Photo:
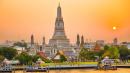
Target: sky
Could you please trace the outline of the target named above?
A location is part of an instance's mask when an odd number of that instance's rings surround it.
[[[31,36],[33,33],[34,37],[34,42],[42,43],[42,37],[45,36],[46,44],[50,41],[48,40],[52,38],[54,32],[55,22],[57,14],[57,9],[59,2],[61,7],[63,20],[64,20],[65,33],[66,33],[68,39],[70,39],[70,43],[75,44],[77,36],[78,32],[81,38],[82,34],[84,37],[85,43],[87,38],[90,42],[94,42],[97,40],[105,40],[105,43],[113,43],[113,39],[116,38],[118,39],[118,43],[125,42],[130,42],[130,0],[0,0],[0,44],[4,43],[6,40],[13,41],[25,40],[25,42],[30,42],[31,40]],[[113,30],[113,26],[114,27],[118,28],[115,30]]]

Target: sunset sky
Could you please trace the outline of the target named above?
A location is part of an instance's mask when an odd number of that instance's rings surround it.
[[[64,22],[65,32],[68,38],[72,44],[76,43],[77,32],[81,36],[83,35],[86,42],[86,39],[90,39],[94,42],[97,40],[105,40],[105,43],[112,43],[114,38],[118,38],[118,44],[122,42],[130,42],[130,0],[0,0],[0,44],[4,43],[6,40],[13,41],[18,41],[19,39],[19,34],[20,36],[20,40],[25,40],[25,42],[30,42],[31,40],[31,36],[33,33],[34,37],[34,42],[42,43],[42,38],[44,35],[47,44],[52,37],[54,32],[55,20],[56,20],[58,3],[60,2],[60,4],[62,11],[62,15]],[[113,30],[113,26],[114,27],[118,28],[115,30]]]

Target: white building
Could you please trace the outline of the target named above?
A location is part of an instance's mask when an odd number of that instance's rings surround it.
[[[115,38],[114,41],[114,45],[115,45],[119,44],[117,42],[117,38]]]
[[[25,40],[21,40],[21,43],[25,43]]]
[[[13,44],[18,42],[20,41],[13,41]]]
[[[21,54],[23,50],[24,51],[25,51],[25,47],[14,46],[13,48],[17,50],[18,54]]]
[[[113,43],[108,43],[104,45],[110,46],[113,46],[115,44]]]
[[[129,50],[130,48],[130,43],[127,43],[126,45]]]
[[[95,46],[96,42],[89,42],[91,43],[84,44],[85,48],[88,48],[89,50]]]
[[[13,46],[12,41],[10,41],[6,40],[4,44],[4,45],[8,45],[12,46],[12,44]]]
[[[130,43],[126,42],[122,42],[120,46],[126,46],[129,50],[130,48]]]

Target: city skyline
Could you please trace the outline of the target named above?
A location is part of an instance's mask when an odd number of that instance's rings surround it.
[[[130,5],[128,5],[130,1],[126,0],[122,1],[122,0],[115,1],[111,1],[105,0],[107,1],[100,0],[98,1],[94,0],[95,2],[89,0],[87,1],[79,1],[77,0],[68,2],[61,0],[63,1],[58,0],[54,1],[44,1],[40,0],[36,1],[28,0],[29,1],[21,0],[23,1],[11,0],[1,0],[0,5],[2,12],[1,10],[0,17],[0,25],[3,27],[0,27],[0,34],[1,32],[0,40],[0,44],[4,43],[7,40],[11,41],[15,41],[19,40],[19,34],[21,40],[24,39],[26,43],[31,41],[31,37],[32,33],[34,37],[34,42],[42,42],[43,35],[44,35],[46,40],[47,45],[52,36],[54,31],[55,22],[56,14],[57,16],[56,9],[57,7],[59,2],[62,9],[62,16],[64,20],[64,24],[67,37],[73,45],[74,44],[76,43],[77,32],[80,36],[80,41],[82,35],[84,36],[84,40],[89,39],[93,40],[93,42],[97,40],[105,40],[105,43],[113,43],[113,39],[117,37],[118,43],[118,44],[122,42],[130,42],[130,38],[129,40],[130,34],[130,28],[129,30],[130,24],[130,20],[129,22],[130,16],[130,8],[129,10]],[[113,26],[114,27],[118,28],[115,30],[113,30]],[[29,5],[28,7],[28,3],[30,3]],[[100,1],[102,1],[104,2],[100,2]],[[107,5],[104,4],[106,3]],[[108,4],[113,4],[111,5]]]

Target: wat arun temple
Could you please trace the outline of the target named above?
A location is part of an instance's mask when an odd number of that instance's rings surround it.
[[[48,44],[46,46],[45,43],[45,38],[43,38],[43,44],[42,48],[43,46],[42,51],[44,51],[45,55],[50,58],[54,57],[54,56],[58,51],[62,51],[68,58],[72,58],[76,56],[74,55],[75,51],[73,47],[71,46],[70,41],[67,37],[65,33],[64,27],[64,23],[63,18],[61,12],[61,10],[60,3],[57,9],[57,15],[55,23],[55,28],[54,33],[51,39],[50,39]]]

